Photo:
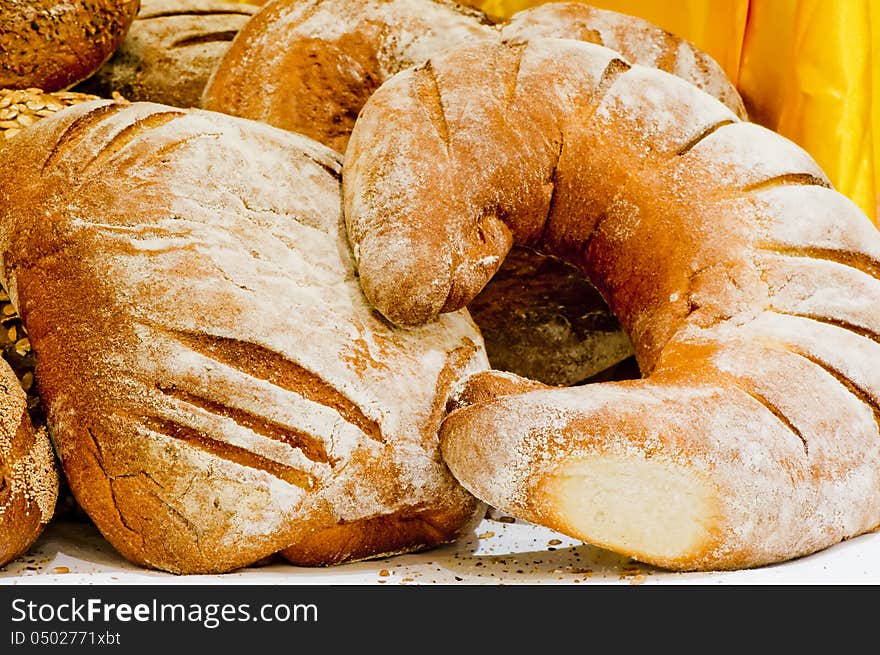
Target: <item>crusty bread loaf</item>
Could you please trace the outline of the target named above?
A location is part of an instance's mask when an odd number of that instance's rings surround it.
[[[13,88],[22,89],[34,87],[49,91],[63,90],[88,77],[108,59],[123,40],[139,8],[139,0],[36,0],[25,2],[18,0],[0,0],[0,88]]]
[[[579,39],[607,45],[633,61],[672,72],[715,95],[744,117],[742,101],[722,70],[711,58],[683,40],[641,19],[572,2],[551,3],[516,14],[509,22],[496,24],[486,16],[447,0],[276,0],[270,3],[246,26],[222,60],[204,94],[203,107],[258,120],[310,136],[343,153],[354,121],[368,96],[393,73],[422,62],[440,50],[473,41],[519,41],[547,35]],[[575,316],[566,291],[591,286],[579,269],[559,267],[524,250],[515,252],[469,310],[483,332],[492,365],[553,384],[568,385],[581,382],[632,354],[627,338],[595,291],[589,292],[598,303],[589,305],[585,314]],[[530,273],[542,269],[543,282],[536,281]]]
[[[90,78],[78,86],[78,90],[108,98],[116,91],[130,101],[149,101],[181,107],[198,107],[206,83],[215,66],[225,53],[235,35],[257,10],[254,6],[220,0],[142,0],[140,10],[125,39],[112,57]]]
[[[568,40],[538,40],[522,45],[480,44],[445,53],[386,82],[364,107],[350,141],[344,167],[345,215],[364,290],[377,308],[397,324],[420,324],[467,304],[493,274],[513,242],[545,250],[582,267],[598,287],[632,339],[645,379],[545,390],[506,377],[499,389],[467,389],[445,422],[440,440],[446,462],[463,485],[492,506],[647,562],[675,569],[724,569],[755,566],[805,555],[880,525],[880,236],[861,210],[833,189],[820,168],[800,147],[767,129],[742,121],[722,103],[671,74],[627,63],[613,50]]]
[[[35,430],[28,414],[25,396],[14,373],[4,362],[0,361],[0,567],[27,551],[52,517],[58,493],[58,478],[54,457],[45,429]]]
[[[494,38],[495,33],[483,15],[449,0],[275,0],[266,3],[239,34],[219,64],[205,89],[202,104],[204,108],[253,119],[309,136],[339,152],[343,152],[359,110],[372,92],[386,79],[398,71],[421,62],[442,49],[472,40]]]
[[[69,106],[83,102],[98,100],[96,96],[66,91],[47,93],[35,88],[27,89],[0,89],[0,144],[18,134],[25,128],[39,120]],[[26,328],[21,324],[20,319],[5,290],[0,289],[0,346],[3,358],[7,361],[20,381],[27,395],[28,408],[32,415],[38,415],[39,398],[36,392],[33,373],[35,363]]]
[[[187,111],[149,103],[98,102],[71,107],[20,132],[0,153],[17,164],[0,182],[0,251],[3,280],[28,329],[37,360],[37,383],[58,453],[75,496],[110,542],[133,562],[175,572],[227,571],[280,551],[299,564],[327,564],[422,548],[454,539],[482,507],[452,477],[440,458],[437,434],[449,388],[467,372],[487,367],[478,331],[464,312],[412,332],[394,329],[368,306],[360,291],[341,221],[340,162],[338,154],[301,136],[211,112]]]

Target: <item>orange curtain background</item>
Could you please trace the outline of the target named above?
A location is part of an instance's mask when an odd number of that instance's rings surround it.
[[[838,189],[856,202],[876,224],[880,197],[880,1],[865,0],[589,0],[595,6],[639,16],[691,41],[719,61],[741,92],[753,120],[775,130],[801,145],[814,157]],[[469,3],[502,18],[548,0],[485,0]]]

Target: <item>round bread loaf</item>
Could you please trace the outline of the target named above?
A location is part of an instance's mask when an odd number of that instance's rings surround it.
[[[116,91],[130,101],[149,101],[181,107],[198,107],[206,83],[215,66],[225,53],[236,34],[258,9],[253,6],[220,0],[142,0],[140,10],[125,39],[112,57],[92,76],[77,88],[81,91],[109,98]]]
[[[58,477],[53,453],[45,429],[35,430],[28,414],[25,396],[15,375],[5,362],[0,361],[0,567],[26,552],[52,517],[58,493]]]
[[[63,90],[90,76],[112,55],[124,38],[139,8],[139,0],[36,0],[28,2],[17,0],[0,0],[0,15],[3,19],[0,25],[0,88],[24,89],[34,87],[49,91]]]
[[[509,376],[479,375],[464,389],[440,432],[444,458],[458,479],[479,498],[505,511],[649,563],[682,570],[750,567],[802,556],[877,527],[880,516],[880,235],[864,214],[831,186],[819,166],[797,145],[762,127],[742,121],[722,103],[672,74],[628,63],[610,49],[571,40],[537,39],[518,45],[481,44],[448,51],[389,80],[367,101],[351,137],[344,168],[346,222],[366,295],[385,316],[398,324],[417,325],[468,304],[499,266],[513,242],[560,256],[589,274],[630,336],[645,379],[544,390]]]
[[[244,28],[222,60],[204,93],[203,107],[264,122],[310,136],[343,153],[355,119],[368,96],[394,73],[422,62],[438,51],[468,42],[520,41],[543,36],[574,38],[609,46],[636,63],[657,67],[680,76],[719,98],[741,117],[746,116],[741,99],[717,63],[685,41],[641,19],[572,2],[549,3],[517,14],[509,21],[497,24],[481,13],[446,0],[276,0],[270,3]],[[568,385],[581,382],[632,355],[627,336],[580,269],[563,266],[525,250],[512,253],[497,276],[468,309],[482,331],[492,366],[553,384]],[[571,291],[587,290],[581,300],[571,303]],[[540,269],[542,281],[532,277]]]
[[[488,367],[479,333],[464,311],[413,332],[395,329],[368,306],[360,291],[341,219],[340,156],[305,137],[211,112],[188,111],[155,104],[100,101],[71,107],[28,128],[5,144],[1,155],[17,164],[0,182],[0,252],[4,282],[28,330],[37,361],[37,382],[50,429],[73,494],[104,535],[126,557],[139,564],[181,573],[228,571],[280,551],[297,564],[321,565],[425,548],[455,539],[483,507],[456,482],[440,459],[437,433],[450,387],[467,373]]]

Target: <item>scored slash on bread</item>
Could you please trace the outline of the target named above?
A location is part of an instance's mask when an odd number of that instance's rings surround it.
[[[133,562],[178,573],[229,571],[280,552],[297,564],[322,565],[420,549],[453,540],[477,516],[482,506],[456,482],[440,459],[437,433],[449,389],[468,373],[488,367],[479,334],[464,312],[412,332],[395,330],[368,306],[361,293],[341,221],[340,156],[305,137],[224,115],[152,104],[99,101],[75,106],[37,123],[7,142],[2,153],[17,165],[0,183],[0,252],[4,281],[28,331],[37,360],[37,383],[58,454],[77,500],[112,544]]]
[[[467,304],[492,275],[513,242],[563,257],[589,274],[630,336],[645,379],[546,390],[508,374],[480,373],[458,391],[441,431],[443,457],[457,478],[479,498],[502,510],[655,565],[682,570],[743,568],[804,556],[880,525],[880,253],[880,236],[862,211],[835,190],[809,154],[782,136],[740,119],[719,101],[670,74],[625,62],[614,50],[568,40],[536,39],[525,45],[472,45],[449,51],[391,79],[367,102],[351,137],[344,166],[345,216],[364,290],[374,305],[396,324],[417,325]]]

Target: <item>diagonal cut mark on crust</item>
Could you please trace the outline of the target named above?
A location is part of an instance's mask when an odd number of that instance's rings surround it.
[[[92,443],[94,450],[93,457],[98,466],[106,478],[113,508],[118,518],[121,525],[127,530],[139,538],[143,542],[143,535],[129,524],[122,512],[116,495],[116,491],[113,485],[114,479],[106,470],[104,462],[104,454],[99,442],[95,436],[91,427],[86,427],[85,431]]]
[[[548,204],[548,210],[537,243],[539,247],[543,244],[547,233],[556,203],[558,186],[558,169],[564,146],[564,133],[560,132],[559,144],[554,165],[550,174],[549,181],[552,186],[551,195]]]
[[[683,156],[692,150],[695,146],[721,128],[736,123],[736,121],[729,119],[724,119],[726,120],[719,121],[708,126],[682,146],[675,154],[679,156]]]
[[[593,115],[605,96],[610,90],[619,77],[631,69],[631,65],[619,58],[614,58],[608,63],[594,89],[590,101],[591,106],[589,114],[585,120],[589,120]]]
[[[284,443],[295,449],[299,449],[306,457],[315,462],[333,465],[337,460],[331,459],[323,444],[310,434],[270,420],[262,416],[240,409],[170,386],[157,385],[157,389],[168,396],[196,407],[211,414],[232,420],[239,425],[255,433],[270,439]]]
[[[228,42],[234,39],[238,32],[237,30],[225,30],[208,33],[199,34],[181,38],[173,42],[169,48],[176,48],[215,42]]]
[[[74,120],[59,138],[50,151],[41,169],[41,173],[45,173],[53,165],[65,154],[90,133],[90,128],[127,107],[126,104],[111,102],[95,108]]]
[[[223,15],[240,15],[249,17],[254,13],[243,10],[236,10],[231,8],[220,10],[207,10],[189,9],[158,11],[153,13],[143,12],[138,14],[137,19],[139,21],[161,18],[183,16],[200,16]]]
[[[197,140],[210,138],[214,139],[218,139],[224,136],[220,133],[202,133],[188,136],[182,139],[164,145],[152,154],[151,162],[157,162],[169,154]]]
[[[772,307],[768,311],[781,315],[805,319],[818,322],[846,330],[864,338],[880,343],[880,334],[868,328],[863,327],[841,319],[812,314],[809,314],[783,311]]]
[[[854,396],[871,410],[877,429],[878,436],[880,436],[880,409],[876,400],[869,393],[853,382],[842,373],[819,358],[796,347],[789,346],[789,350],[793,353],[807,360],[822,369],[834,378]]]
[[[308,159],[329,173],[332,177],[338,181],[342,181],[342,166],[338,163],[329,163],[318,158],[307,152],[301,153]]]
[[[512,73],[512,82],[509,86],[509,91],[507,101],[507,108],[511,107],[516,98],[519,86],[521,67],[526,47],[526,43],[521,44],[514,44],[510,46],[510,49],[516,50],[516,57],[514,67]]]
[[[124,128],[114,135],[88,163],[83,169],[83,172],[98,167],[118,153],[142,134],[150,130],[157,128],[185,115],[183,111],[169,111],[155,113],[137,120]]]
[[[856,252],[827,248],[804,246],[797,246],[777,244],[762,244],[758,243],[756,248],[769,252],[788,257],[797,257],[811,259],[819,259],[836,263],[858,270],[880,281],[880,262],[867,254]]]
[[[385,440],[378,422],[370,418],[352,401],[318,375],[284,356],[260,345],[235,339],[179,330],[167,330],[175,339],[192,350],[252,377],[257,378],[335,410],[347,421],[362,431],[367,437],[384,444]]]
[[[788,173],[779,175],[746,186],[741,190],[744,192],[753,192],[786,185],[819,186],[830,189],[833,187],[826,181],[809,173]]]
[[[422,66],[414,70],[415,86],[416,95],[421,105],[426,112],[433,127],[449,153],[449,146],[450,134],[438,81],[432,64],[430,60]]]
[[[803,434],[779,408],[768,400],[765,396],[741,384],[736,384],[737,388],[761,404],[772,414],[791,432],[800,440],[805,455],[809,455],[809,450],[807,441]]]
[[[263,471],[289,484],[305,489],[311,489],[316,482],[307,472],[279,463],[238,446],[209,437],[196,430],[175,421],[155,416],[150,416],[143,419],[143,425],[148,430],[185,443],[204,452],[237,465]]]

